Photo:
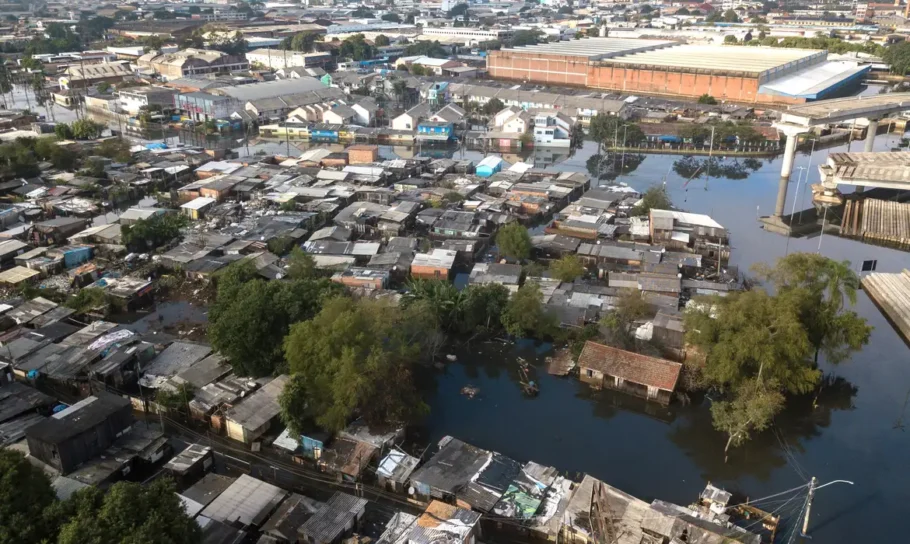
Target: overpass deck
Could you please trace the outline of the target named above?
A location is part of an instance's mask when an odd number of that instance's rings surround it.
[[[874,96],[842,98],[819,101],[797,106],[792,106],[782,112],[781,123],[805,127],[840,122],[860,118],[880,118],[895,113],[910,110],[910,93],[888,93]]]
[[[846,185],[906,190],[910,188],[910,153],[904,152],[881,152],[879,153],[832,153],[828,158],[825,164],[818,166],[822,183],[829,186],[838,185]]]

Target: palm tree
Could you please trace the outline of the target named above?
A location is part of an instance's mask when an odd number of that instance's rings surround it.
[[[452,283],[442,280],[417,280],[408,281],[407,290],[403,298],[404,305],[420,302],[425,303],[433,310],[437,320],[437,328],[450,329],[458,323],[464,309],[465,299],[464,292],[457,289]]]
[[[393,92],[396,96],[398,101],[398,106],[401,107],[402,99],[407,96],[408,90],[407,83],[403,80],[397,80],[393,82]]]

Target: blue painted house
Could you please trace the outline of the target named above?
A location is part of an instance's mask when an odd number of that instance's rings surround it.
[[[503,164],[502,158],[495,156],[488,156],[477,164],[475,174],[481,177],[489,177],[502,170]]]
[[[454,131],[453,124],[448,122],[422,121],[418,125],[416,139],[423,141],[430,141],[447,142],[454,138]]]

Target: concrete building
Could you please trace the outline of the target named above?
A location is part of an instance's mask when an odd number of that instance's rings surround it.
[[[228,55],[219,51],[190,48],[173,53],[161,54],[156,51],[149,52],[138,59],[138,65],[141,72],[160,74],[164,80],[176,79],[188,76],[221,72],[240,71],[249,69],[249,62],[243,57]]]
[[[488,57],[487,69],[493,78],[549,84],[587,87],[615,91],[693,98],[707,94],[720,101],[725,100],[750,103],[781,104],[799,104],[807,101],[838,96],[858,85],[869,67],[842,61],[828,61],[826,51],[799,49],[687,45],[661,40],[602,38],[585,39],[492,51]]]
[[[511,29],[493,29],[485,30],[481,28],[473,27],[444,27],[440,28],[428,27],[422,28],[422,36],[434,40],[455,41],[467,44],[474,44],[486,41],[501,40],[499,41],[510,39],[514,33]]]
[[[177,90],[164,87],[151,86],[147,87],[128,88],[118,91],[120,109],[125,112],[135,115],[143,108],[151,106],[172,107],[174,104],[174,96],[179,93]]]
[[[304,68],[309,67],[323,67],[332,63],[332,55],[328,52],[305,53],[281,49],[257,49],[246,53],[246,58],[250,64],[255,64],[264,66],[274,70],[296,67]]]
[[[229,118],[231,114],[242,107],[242,103],[233,97],[227,96],[218,96],[204,92],[191,92],[174,95],[174,106],[195,121],[200,122]]]

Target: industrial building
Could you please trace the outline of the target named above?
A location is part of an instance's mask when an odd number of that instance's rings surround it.
[[[604,38],[589,38],[493,51],[488,55],[488,72],[494,78],[555,85],[570,85],[624,92],[691,98],[707,94],[718,100],[768,104],[795,104],[847,94],[858,85],[869,68],[850,61],[827,61],[827,52],[815,50],[754,47],[689,45],[660,40]]]

